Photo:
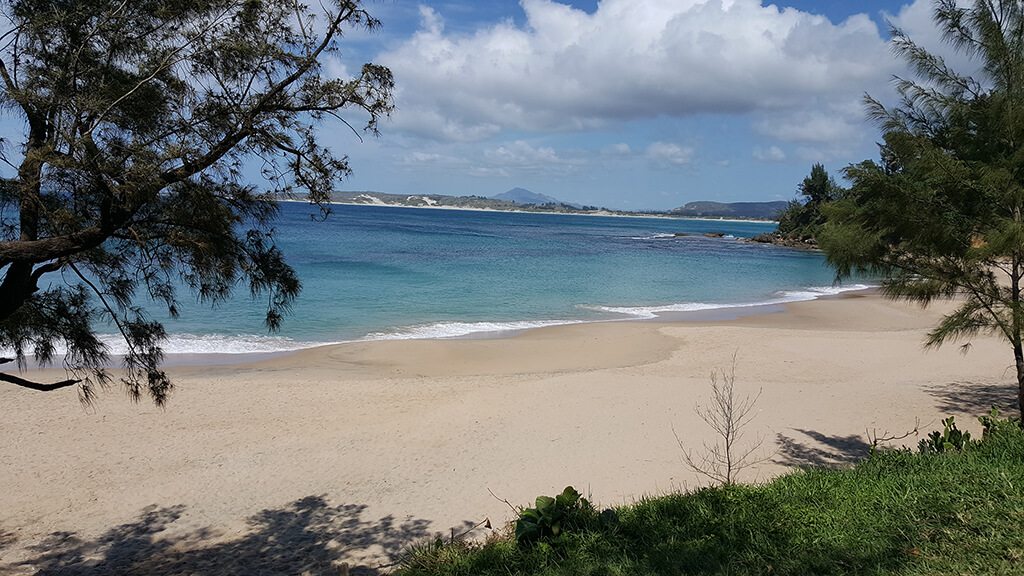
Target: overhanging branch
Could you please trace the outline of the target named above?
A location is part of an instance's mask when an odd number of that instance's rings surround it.
[[[44,384],[24,379],[19,377],[4,373],[0,373],[0,381],[8,382],[18,386],[42,392],[47,392],[64,388],[80,383],[81,379],[72,379],[50,384]],[[4,361],[11,361],[5,358]]]

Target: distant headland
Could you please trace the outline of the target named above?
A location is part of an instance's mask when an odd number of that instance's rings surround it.
[[[684,218],[725,219],[775,221],[777,213],[787,207],[787,201],[722,203],[707,201],[695,201],[667,211],[626,211],[566,202],[550,196],[532,192],[523,188],[514,188],[506,192],[489,197],[475,195],[467,196],[456,196],[433,194],[394,194],[371,191],[337,191],[332,194],[332,202],[344,204],[482,210],[597,215],[676,217]]]

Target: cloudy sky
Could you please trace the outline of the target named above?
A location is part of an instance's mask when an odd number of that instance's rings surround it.
[[[382,127],[382,136],[359,141],[351,133],[326,127],[333,149],[350,156],[355,173],[344,188],[404,194],[423,193],[490,196],[519,186],[567,201],[625,209],[669,209],[693,200],[748,201],[789,199],[813,163],[820,162],[833,172],[850,163],[877,156],[878,130],[864,119],[863,94],[891,102],[893,74],[909,74],[889,50],[889,21],[921,43],[939,49],[928,0],[905,4],[897,0],[786,0],[778,5],[754,0],[446,0],[417,2],[369,0],[367,7],[385,26],[378,34],[351,33],[329,71],[342,76],[368,59],[389,66],[397,79],[396,112]]]
[[[893,101],[892,76],[909,72],[889,51],[889,21],[924,45],[939,49],[928,0],[905,4],[897,0],[783,0],[779,5],[757,0],[426,0],[369,0],[365,6],[384,23],[379,34],[350,33],[330,71],[342,76],[368,59],[391,67],[397,82],[395,114],[382,125],[382,136],[359,141],[350,133],[325,127],[336,153],[349,154],[355,173],[344,188],[404,194],[423,193],[490,196],[519,186],[567,201],[625,209],[669,209],[694,200],[757,201],[793,198],[796,185],[817,161],[833,172],[851,163],[877,156],[878,130],[865,120],[862,99],[866,92],[884,101]]]

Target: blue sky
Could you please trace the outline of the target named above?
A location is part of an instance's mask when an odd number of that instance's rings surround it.
[[[343,188],[403,194],[495,195],[517,186],[568,201],[620,209],[669,209],[695,200],[738,201],[789,200],[813,163],[822,162],[832,173],[849,164],[877,156],[878,130],[864,119],[863,94],[892,102],[891,77],[908,71],[889,51],[887,22],[892,22],[926,46],[942,51],[932,26],[930,1],[796,1],[771,4],[754,0],[500,0],[445,0],[420,2],[372,1],[365,5],[385,26],[379,34],[350,34],[330,71],[342,76],[368,59],[391,67],[397,83],[395,115],[381,125],[382,137],[357,140],[351,133],[324,127],[334,150],[350,156],[354,174]]]
[[[865,92],[885,102],[893,101],[892,76],[908,72],[889,50],[888,21],[931,50],[945,53],[931,22],[931,0],[785,0],[777,4],[751,0],[364,0],[365,7],[384,24],[378,32],[350,31],[325,67],[325,74],[346,78],[368,60],[389,66],[396,77],[395,113],[380,125],[381,137],[359,137],[336,120],[323,124],[320,135],[336,154],[348,156],[354,172],[342,189],[404,194],[494,195],[518,186],[571,202],[630,210],[665,210],[696,200],[735,201],[789,200],[814,163],[822,162],[833,175],[846,165],[877,156],[878,130],[865,120],[862,100]],[[955,68],[970,64],[951,54]],[[353,111],[350,124],[362,125]]]

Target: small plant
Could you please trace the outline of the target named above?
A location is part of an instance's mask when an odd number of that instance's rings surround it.
[[[870,444],[869,451],[869,457],[874,458],[879,452],[882,444],[886,444],[893,441],[905,439],[912,435],[917,436],[921,426],[920,421],[918,418],[915,422],[915,427],[911,430],[901,435],[890,435],[887,430],[880,435],[877,430],[865,431]]]
[[[926,439],[922,439],[919,443],[918,448],[921,453],[940,453],[956,451],[961,451],[970,446],[971,442],[971,436],[969,432],[963,432],[958,430],[954,422],[954,417],[950,417],[942,421],[944,428],[943,432],[935,431],[931,432]]]
[[[983,439],[987,439],[991,436],[1007,433],[1014,433],[1019,432],[1021,425],[1020,419],[1007,418],[999,419],[999,407],[993,406],[988,415],[980,417],[979,420],[983,427]]]
[[[698,403],[693,407],[696,413],[715,433],[720,440],[713,444],[703,443],[704,452],[696,456],[673,429],[676,440],[683,452],[683,461],[689,469],[724,485],[735,484],[737,474],[742,470],[770,459],[773,454],[758,454],[765,441],[765,436],[758,436],[751,444],[741,445],[744,429],[757,414],[752,412],[760,394],[738,398],[734,389],[736,360],[735,355],[730,373],[713,371],[711,375],[711,393],[710,405],[702,406]]]
[[[556,544],[561,542],[566,531],[571,525],[573,513],[591,505],[571,486],[567,486],[562,493],[554,497],[546,496],[537,497],[534,508],[526,508],[521,510],[515,528],[515,539],[519,545],[530,545],[541,542]]]

